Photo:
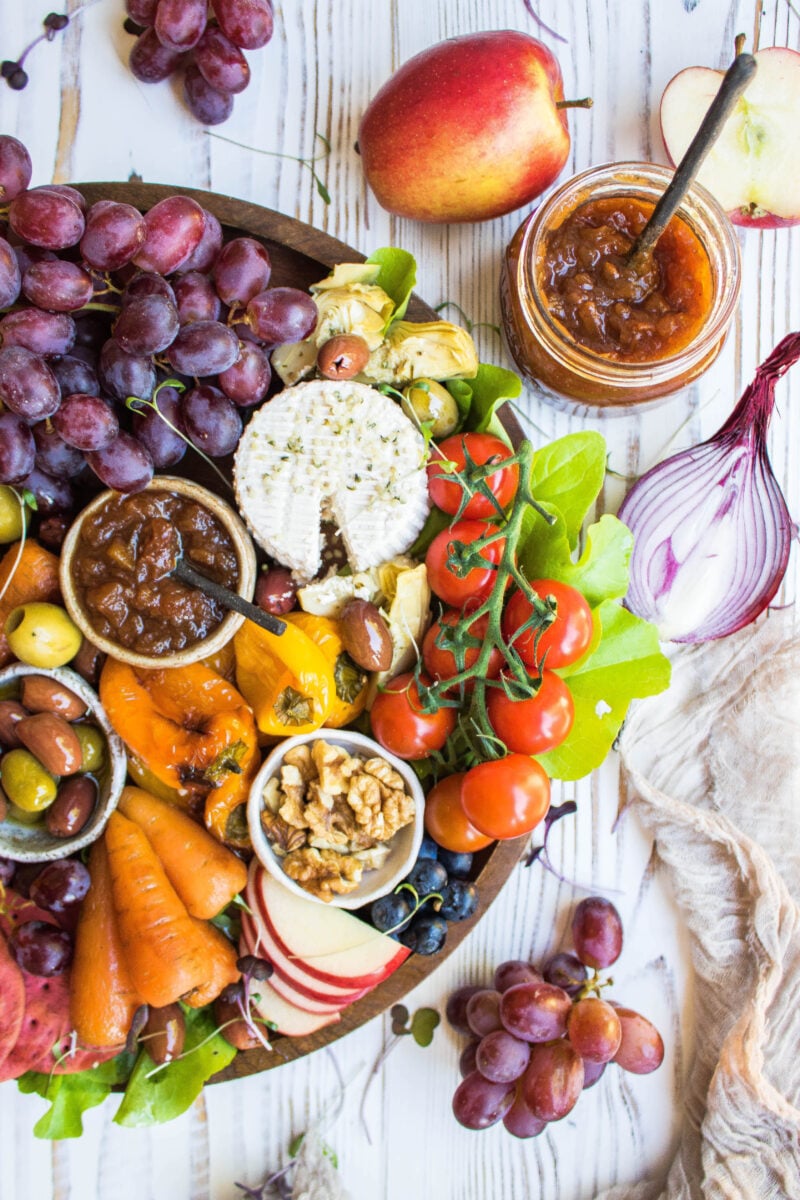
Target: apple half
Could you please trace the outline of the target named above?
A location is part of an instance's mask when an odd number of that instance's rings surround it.
[[[274,974],[272,978],[278,978],[292,989],[294,1002],[314,1012],[314,1004],[325,1003],[339,1009],[357,1001],[371,989],[352,990],[316,980],[298,965],[297,960],[288,958],[273,939],[261,917],[256,913],[252,917],[244,913],[242,920],[241,955],[249,954],[269,961],[273,967]]]
[[[800,224],[800,52],[776,47],[757,51],[758,70],[698,173],[698,181],[712,193],[735,225],[770,228]],[[702,67],[691,67],[680,72],[668,84],[662,96],[660,111],[661,130],[668,156],[674,165],[682,158],[720,86],[724,72]]]

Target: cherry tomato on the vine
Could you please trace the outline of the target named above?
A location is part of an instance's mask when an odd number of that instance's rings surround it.
[[[495,436],[487,433],[468,433],[449,437],[440,443],[437,450],[433,452],[427,468],[431,501],[441,510],[451,515],[457,514],[464,497],[464,490],[460,483],[452,478],[451,472],[443,469],[442,463],[452,463],[455,471],[462,473],[467,469],[467,454],[478,467],[497,461],[498,469],[487,476],[484,482],[501,509],[505,509],[513,499],[518,485],[519,469],[516,463],[504,467],[502,463],[513,455],[513,451]],[[498,519],[501,515],[489,496],[476,489],[460,515],[465,518],[485,518]]]
[[[488,689],[486,699],[488,716],[494,731],[510,751],[532,756],[553,749],[564,741],[572,728],[574,717],[574,702],[567,684],[552,671],[544,670],[540,687],[534,696],[526,699],[511,700],[502,689],[494,688]]]
[[[581,658],[591,644],[593,632],[593,617],[587,601],[578,590],[564,583],[550,579],[530,580],[531,588],[542,598],[552,595],[557,604],[555,621],[541,634],[536,644],[536,629],[532,627],[518,636],[514,635],[533,615],[533,607],[521,591],[515,591],[510,597],[503,614],[502,623],[502,634],[528,666],[538,666],[542,661],[547,668],[565,667]]]
[[[450,555],[459,553],[459,546],[467,547],[497,530],[497,526],[481,521],[459,520],[450,528],[439,533],[432,542],[426,554],[426,564],[430,586],[434,593],[447,604],[460,608],[470,599],[485,600],[492,590],[496,577],[496,566],[501,560],[506,540],[500,536],[480,550],[479,559],[487,564],[484,568],[479,564],[469,569],[463,577],[459,577],[448,563]]]
[[[461,788],[464,774],[454,774],[438,782],[427,796],[425,807],[425,828],[429,835],[442,847],[456,853],[471,853],[490,845],[493,839],[477,830],[469,821],[461,804]]]
[[[446,636],[448,627],[455,627],[463,618],[462,613],[454,609],[447,609],[429,628],[423,641],[422,654],[425,667],[432,677],[439,680],[446,680],[475,664],[481,651],[481,646],[467,646],[464,650],[464,660],[462,668],[458,667],[453,651],[436,643]],[[482,643],[485,639],[489,621],[488,613],[475,619],[468,627],[468,634]],[[497,678],[503,665],[504,660],[500,650],[494,647],[491,652],[488,665],[485,674],[485,678]],[[469,679],[465,685],[465,690],[470,693],[474,688],[474,680]],[[457,693],[457,686],[452,690]]]
[[[534,759],[522,754],[510,754],[506,758],[481,763],[466,772],[461,789],[461,803],[468,820],[480,831],[491,838],[510,839],[530,833],[544,817],[550,805],[550,782],[544,770]]]
[[[434,713],[424,713],[421,709],[421,701],[413,673],[404,673],[386,684],[386,690],[378,694],[373,704],[370,715],[372,730],[375,737],[386,750],[405,760],[421,759],[442,748],[456,724],[456,711],[450,707],[443,707]],[[430,679],[422,675],[421,680],[424,685],[430,684]]]

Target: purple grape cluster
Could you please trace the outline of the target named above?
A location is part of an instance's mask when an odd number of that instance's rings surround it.
[[[126,0],[126,11],[138,34],[129,59],[132,73],[140,82],[151,83],[163,81],[178,70],[183,72],[184,96],[190,111],[203,125],[217,125],[228,119],[232,112],[234,97],[248,86],[251,70],[243,51],[261,48],[271,40],[274,25],[272,0],[210,0],[214,19],[208,21],[208,0]]]
[[[4,886],[13,885],[15,891],[38,908],[51,915],[54,920],[25,919],[14,927],[8,940],[9,949],[13,958],[22,969],[33,975],[48,977],[63,973],[73,960],[74,932],[81,904],[88,892],[91,880],[87,867],[76,858],[64,858],[45,864],[19,865],[8,859],[0,859],[0,880]]]
[[[498,965],[491,987],[465,986],[450,995],[445,1013],[452,1028],[470,1038],[459,1059],[462,1079],[453,1096],[453,1113],[460,1124],[473,1130],[485,1129],[502,1120],[507,1131],[520,1139],[539,1135],[549,1123],[571,1113],[582,1091],[596,1083],[611,1061],[630,1073],[645,1074],[657,1069],[664,1057],[663,1041],[653,1024],[641,1014],[600,997],[604,985],[596,971],[614,964],[622,950],[622,923],[615,907],[602,897],[588,897],[577,906],[571,923],[575,953],[557,953],[540,970],[526,961],[512,960]]]
[[[146,487],[156,469],[174,467],[190,444],[215,459],[233,451],[242,431],[242,411],[264,400],[271,383],[270,347],[306,337],[316,325],[316,305],[307,293],[288,287],[269,287],[271,264],[267,250],[256,240],[240,236],[226,242],[218,219],[191,198],[177,194],[161,200],[144,214],[128,204],[103,199],[88,207],[79,191],[63,184],[30,188],[31,162],[26,147],[9,135],[0,135],[0,202],[5,206],[6,222],[0,232],[0,482],[32,491],[40,514],[70,512],[75,502],[74,485],[90,470],[105,485],[127,493]]]

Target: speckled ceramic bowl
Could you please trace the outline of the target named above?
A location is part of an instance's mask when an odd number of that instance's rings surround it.
[[[81,602],[73,581],[71,568],[83,521],[119,493],[107,490],[97,496],[83,509],[70,528],[62,548],[60,560],[60,587],[65,605],[72,619],[86,637],[106,653],[120,661],[143,668],[159,668],[183,666],[211,656],[221,649],[234,635],[245,619],[242,615],[230,611],[206,638],[171,654],[157,657],[131,651],[97,632]],[[208,489],[190,480],[174,476],[156,475],[146,490],[174,492],[188,497],[209,510],[225,528],[233,543],[239,563],[239,575],[234,590],[245,599],[251,600],[254,593],[257,569],[255,550],[245,526],[233,508]]]
[[[416,860],[424,833],[424,793],[414,772],[408,764],[394,757],[373,740],[361,734],[345,730],[321,729],[311,733],[285,739],[268,755],[254,780],[248,799],[248,823],[255,854],[270,874],[297,895],[316,902],[350,910],[357,909],[390,892],[408,873]],[[345,895],[335,896],[329,902],[316,897],[289,877],[283,869],[280,856],[275,853],[261,823],[264,790],[269,780],[279,772],[286,753],[294,747],[321,740],[342,747],[352,755],[366,758],[380,756],[401,775],[408,791],[415,801],[415,819],[396,833],[389,843],[389,853],[381,868],[364,871],[359,888]]]
[[[86,825],[74,837],[56,838],[48,832],[43,819],[35,824],[23,824],[10,817],[0,823],[0,856],[20,862],[46,862],[68,856],[88,845],[100,836],[110,815],[117,806],[126,778],[127,760],[123,742],[113,729],[97,695],[81,676],[67,668],[43,669],[14,662],[0,671],[0,697],[7,698],[8,692],[24,676],[45,676],[61,684],[77,695],[86,704],[92,721],[103,732],[107,747],[107,764],[99,779],[100,790],[94,810]]]

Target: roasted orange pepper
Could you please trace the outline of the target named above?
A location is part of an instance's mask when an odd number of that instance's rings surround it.
[[[102,669],[99,693],[110,721],[138,761],[137,779],[154,777],[181,806],[195,813],[202,813],[206,827],[221,841],[235,847],[249,847],[246,820],[248,791],[261,762],[254,719],[245,698],[229,683],[201,662],[179,668],[147,670],[133,667],[109,658]]]
[[[234,638],[237,686],[254,711],[257,725],[262,734],[272,737],[283,737],[312,732],[325,723],[335,698],[335,684],[332,667],[320,647],[302,630],[290,622],[281,635],[275,635],[249,621],[245,621]]]
[[[334,697],[331,709],[324,723],[328,728],[341,728],[353,721],[365,709],[369,682],[369,675],[356,665],[345,651],[340,630],[340,622],[333,618],[298,611],[287,614],[285,619],[300,629],[319,646],[331,667],[334,677]]]

